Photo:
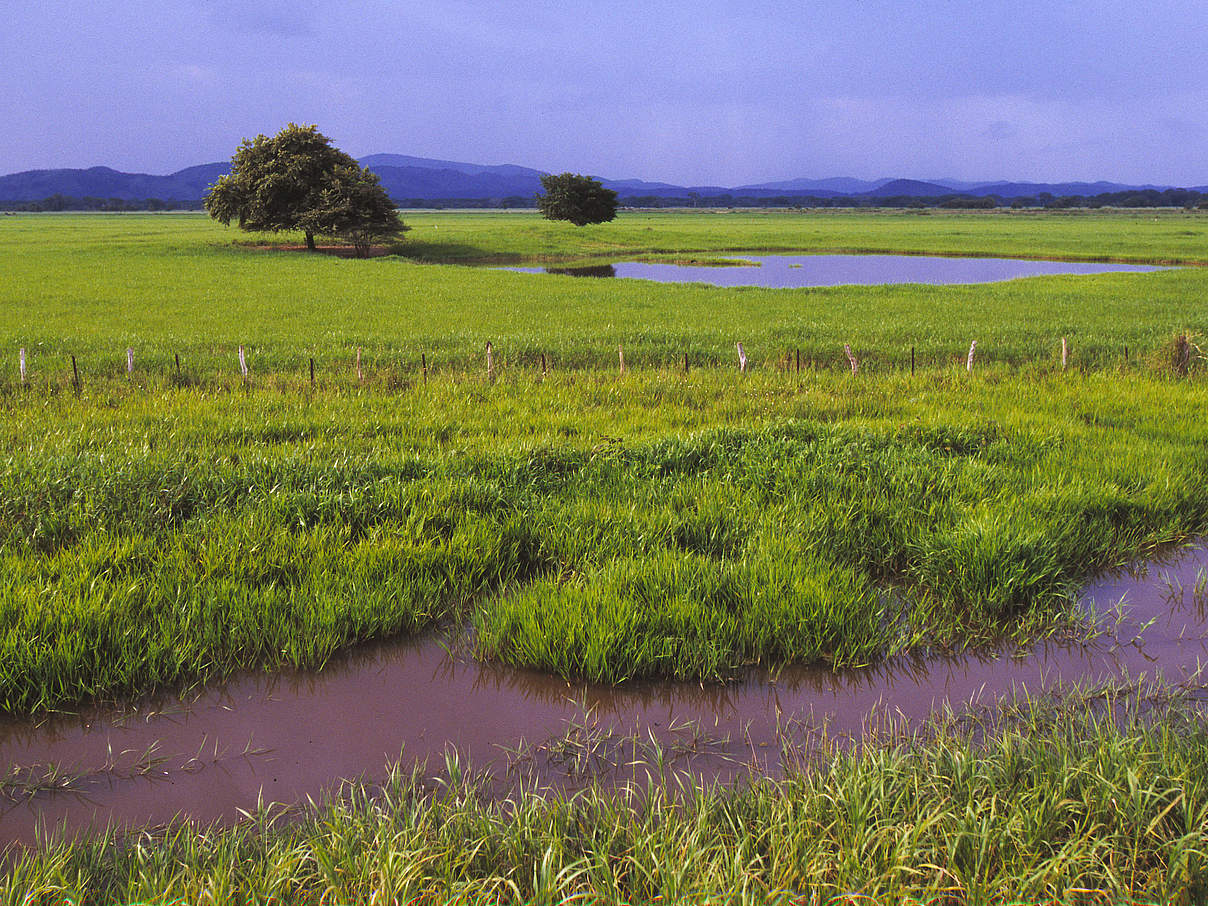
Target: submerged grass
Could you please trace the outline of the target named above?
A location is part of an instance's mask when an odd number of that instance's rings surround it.
[[[491,384],[441,379],[398,393],[362,387],[340,391],[137,388],[118,381],[82,397],[19,393],[0,405],[0,708],[17,714],[208,680],[241,668],[316,667],[346,644],[470,619],[479,655],[608,683],[645,676],[721,679],[750,665],[812,660],[851,666],[895,652],[978,643],[1069,617],[1077,584],[1092,574],[1208,528],[1208,431],[1199,415],[1207,399],[1200,381],[1106,374],[1027,377],[990,371],[975,380],[946,373],[859,379],[817,374],[806,383],[776,375],[630,373],[622,381],[600,375],[507,379]]]
[[[451,755],[434,783],[422,770],[397,770],[381,788],[349,783],[337,798],[291,822],[272,806],[263,806],[235,829],[199,831],[187,825],[76,842],[50,841],[39,851],[13,853],[11,871],[0,883],[0,901],[25,905],[65,902],[169,903],[194,902],[639,903],[1197,903],[1208,895],[1208,731],[1191,695],[1158,693],[1163,722],[1154,724],[1144,709],[1108,712],[1086,707],[1089,694],[1074,690],[1058,698],[1020,706],[989,736],[944,719],[914,734],[893,734],[855,750],[823,749],[783,779],[755,779],[735,787],[711,786],[654,768],[648,783],[617,790],[594,784],[574,795],[532,792],[501,801]]]

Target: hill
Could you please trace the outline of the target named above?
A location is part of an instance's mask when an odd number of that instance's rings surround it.
[[[1170,187],[1148,185],[1136,186],[1107,182],[1073,182],[1065,183],[924,181],[911,179],[860,180],[844,176],[821,179],[796,178],[734,187],[712,186],[683,186],[634,178],[600,180],[624,199],[688,204],[709,203],[728,204],[740,199],[757,203],[775,199],[812,199],[841,204],[843,199],[934,198],[956,194],[1010,199],[1048,194],[1057,197],[1086,197],[1119,192],[1160,191]],[[403,204],[424,202],[529,203],[540,190],[541,170],[513,164],[487,165],[384,153],[365,156],[359,161],[377,173],[390,197]],[[135,203],[153,199],[197,205],[210,185],[230,169],[226,161],[189,167],[166,175],[121,172],[108,167],[32,170],[0,176],[0,204],[31,203],[59,196],[71,199],[103,199]]]

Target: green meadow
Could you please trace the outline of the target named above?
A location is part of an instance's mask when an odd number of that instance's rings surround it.
[[[1208,222],[1200,214],[797,214],[625,213],[614,223],[572,230],[529,213],[414,213],[399,255],[363,261],[258,248],[298,240],[289,236],[252,236],[219,226],[201,215],[27,215],[0,218],[0,301],[6,315],[0,323],[0,387],[16,378],[16,349],[26,347],[31,375],[44,384],[69,374],[72,354],[87,375],[123,373],[129,346],[140,368],[160,374],[180,355],[184,371],[201,377],[235,373],[237,346],[243,345],[253,374],[303,373],[313,357],[320,376],[349,372],[357,346],[374,374],[414,378],[423,355],[437,372],[481,369],[488,340],[508,367],[536,367],[543,353],[555,369],[613,368],[623,344],[628,365],[648,367],[734,364],[740,340],[757,367],[769,367],[790,350],[821,368],[847,368],[842,346],[849,343],[866,371],[907,369],[912,346],[919,366],[942,367],[957,363],[976,339],[983,361],[1023,366],[1058,362],[1063,335],[1076,367],[1102,368],[1152,351],[1183,329],[1203,332],[1208,315],[1192,301],[1203,292],[1199,267],[1148,274],[1057,277],[975,286],[836,287],[787,291],[542,277],[471,267],[437,266],[423,262],[577,262],[633,257],[681,259],[722,252],[863,250],[1166,262],[1208,262]]]
[[[1208,530],[1208,396],[1198,344],[1208,329],[1208,269],[1018,280],[1000,284],[765,290],[525,275],[466,264],[699,258],[754,251],[874,251],[1208,264],[1208,218],[1195,213],[729,213],[621,213],[616,223],[577,229],[522,213],[413,213],[396,253],[363,261],[288,250],[297,237],[244,235],[194,215],[0,216],[0,710],[19,717],[209,682],[243,669],[320,668],[336,651],[364,640],[432,632],[469,641],[474,656],[612,684],[648,677],[727,681],[751,666],[817,661],[842,670],[906,651],[923,654],[1081,629],[1076,590],[1091,576]],[[498,815],[467,793],[453,811],[410,788],[392,803],[362,802],[317,826],[193,839],[173,835],[118,857],[111,841],[39,854],[10,877],[73,891],[71,878],[171,870],[178,851],[191,867],[174,880],[188,898],[227,882],[299,900],[344,897],[325,862],[352,865],[413,822],[426,828],[379,889],[408,892],[435,878],[490,878],[464,893],[521,903],[550,894],[642,901],[750,882],[753,901],[782,889],[841,892],[859,881],[861,852],[880,860],[873,891],[934,897],[965,883],[962,902],[988,902],[993,879],[1014,878],[1037,898],[1080,885],[1114,891],[1203,891],[1203,778],[1192,733],[1082,723],[1076,740],[1051,725],[992,744],[945,737],[923,749],[839,756],[830,788],[813,774],[741,792],[693,789],[686,804],[651,800],[668,818],[645,827],[628,806],[599,800],[528,804]],[[1072,764],[1084,775],[1085,821],[1057,834],[1039,794],[1021,778],[1067,777]],[[1130,775],[1158,785],[1136,801],[1151,834],[1101,835],[1110,790]],[[484,862],[462,867],[435,829],[451,815],[480,837]],[[642,862],[642,848],[691,853],[702,874],[668,881],[669,862]],[[1025,801],[1026,827],[973,807],[988,795]],[[971,811],[945,812],[936,796],[965,789]],[[969,866],[966,877],[904,870],[921,863]],[[1038,858],[1042,843],[1069,847],[1069,860]],[[516,879],[531,855],[553,874]],[[957,780],[936,786],[930,763],[944,763]],[[1189,368],[1178,364],[1176,337],[1191,340]],[[838,800],[851,805],[843,823],[823,817]],[[734,343],[743,342],[752,366],[739,373]],[[123,896],[154,900],[133,881]],[[1054,741],[1050,761],[1030,738]],[[408,864],[444,867],[412,877]],[[851,375],[843,344],[861,359]],[[858,811],[870,796],[886,810]],[[485,374],[490,341],[497,373]]]

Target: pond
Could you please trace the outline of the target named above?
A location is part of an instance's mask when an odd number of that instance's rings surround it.
[[[290,803],[318,796],[343,777],[382,778],[389,763],[424,761],[434,773],[451,747],[478,768],[490,767],[502,784],[515,784],[517,764],[529,772],[527,782],[564,787],[628,766],[656,739],[673,767],[707,778],[729,779],[751,769],[777,771],[787,730],[799,740],[819,732],[834,740],[859,738],[888,718],[920,722],[938,708],[991,702],[1014,691],[1035,694],[1058,683],[1096,683],[1143,673],[1177,682],[1195,674],[1208,659],[1208,599],[1204,580],[1208,547],[1186,550],[1137,574],[1103,578],[1084,589],[1084,603],[1104,632],[1089,644],[1044,641],[1028,648],[895,658],[870,667],[837,672],[818,666],[793,666],[774,675],[759,670],[730,685],[649,681],[612,687],[575,683],[544,674],[476,662],[435,637],[361,647],[317,673],[250,674],[183,700],[166,695],[119,712],[100,709],[76,715],[56,715],[37,722],[0,720],[0,761],[11,772],[0,784],[0,840],[33,844],[40,827],[73,833],[104,827],[164,822],[179,814],[198,822],[233,822],[260,800]]]
[[[1168,269],[1159,266],[1088,262],[1069,262],[1000,258],[973,258],[899,255],[762,255],[737,257],[731,260],[749,261],[751,265],[690,265],[629,261],[583,267],[511,267],[503,269],[524,273],[551,274],[598,278],[624,278],[676,283],[698,282],[724,287],[753,286],[772,288],[796,288],[843,285],[873,285],[903,283],[924,284],[969,284],[995,282],[1045,275],[1079,275],[1115,272],[1145,272]]]

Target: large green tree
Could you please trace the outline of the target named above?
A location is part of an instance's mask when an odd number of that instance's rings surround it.
[[[616,217],[617,203],[617,193],[602,186],[600,182],[592,178],[567,172],[557,175],[547,174],[540,177],[545,194],[537,196],[539,210],[546,219],[570,221],[577,226],[611,221]]]
[[[234,220],[242,230],[263,231],[302,230],[308,249],[315,250],[315,235],[327,235],[352,240],[358,254],[367,254],[370,241],[399,235],[406,229],[375,175],[361,167],[352,157],[337,148],[314,125],[302,126],[291,123],[274,137],[260,135],[243,141],[233,157],[230,172],[215,183],[205,197],[205,207],[212,217],[228,225]]]

